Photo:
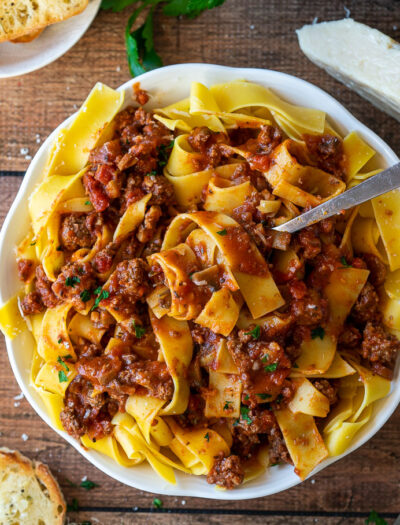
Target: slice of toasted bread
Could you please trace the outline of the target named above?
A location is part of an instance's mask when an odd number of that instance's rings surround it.
[[[41,523],[48,525],[62,525],[65,519],[66,507],[64,499],[58,484],[47,466],[40,462],[31,461],[17,451],[13,451],[6,448],[0,448],[0,524],[5,525],[37,525]]]
[[[89,0],[0,0],[0,41],[13,40],[51,24],[62,21],[83,11],[87,6]]]
[[[11,40],[11,42],[16,43],[27,43],[32,41],[40,35],[44,29],[45,28],[42,28],[35,30],[27,33],[15,39]]]

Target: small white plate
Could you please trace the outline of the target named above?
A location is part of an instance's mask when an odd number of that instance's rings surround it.
[[[27,43],[16,43],[4,42],[0,43],[0,78],[5,78],[19,76],[39,69],[49,64],[57,59],[65,53],[83,36],[95,17],[100,7],[101,0],[91,0],[86,8],[83,12],[64,21],[49,26],[35,39],[31,42]]]
[[[366,140],[377,153],[377,160],[382,167],[387,167],[399,161],[398,157],[380,138],[354,117],[335,99],[317,87],[296,77],[275,71],[258,69],[242,69],[206,64],[183,64],[157,69],[140,76],[140,85],[152,95],[147,107],[152,108],[165,106],[188,96],[193,79],[208,86],[237,79],[244,79],[269,87],[288,101],[299,105],[320,109],[326,112],[334,126],[343,133],[355,130]],[[231,491],[218,490],[212,485],[207,484],[205,477],[176,472],[177,485],[171,485],[157,475],[147,463],[130,468],[124,468],[108,457],[93,450],[86,450],[73,438],[65,432],[53,429],[89,461],[103,472],[124,484],[143,490],[164,495],[181,496],[191,496],[224,500],[239,500],[266,496],[289,488],[301,482],[290,465],[275,466],[259,477]],[[0,234],[0,303],[4,303],[21,288],[17,273],[14,248],[22,239],[30,223],[28,212],[28,198],[42,177],[42,171],[52,144],[58,132],[72,121],[72,115],[54,131],[45,141],[30,164],[15,200],[6,218]],[[29,382],[31,362],[34,342],[31,333],[27,331],[12,340],[6,339],[8,355],[14,374],[23,393],[39,416],[52,428],[51,422],[41,398]],[[312,475],[357,449],[372,437],[381,428],[397,407],[400,401],[400,358],[398,360],[390,395],[374,403],[372,419],[356,435],[347,451],[339,456],[326,459],[313,471]],[[125,93],[125,106],[134,103],[132,86],[138,79],[132,79],[118,89]]]

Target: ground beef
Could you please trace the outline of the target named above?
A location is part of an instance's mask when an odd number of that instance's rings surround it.
[[[150,290],[149,277],[148,275],[149,269],[145,261],[141,259],[133,259],[129,260],[125,260],[119,263],[109,279],[109,298],[106,300],[113,308],[126,311],[131,310],[136,301],[143,300],[145,296]]]
[[[281,390],[286,378],[290,374],[291,363],[281,346],[276,341],[270,342],[255,340],[248,334],[249,328],[238,332],[233,331],[228,337],[227,342],[227,347],[235,364],[239,368],[244,389],[247,395],[252,396],[258,393],[264,393],[269,395],[273,399],[277,397]]]
[[[309,289],[306,294],[300,299],[294,299],[291,301],[290,308],[291,313],[297,325],[302,325],[312,327],[316,327],[322,323],[327,319],[328,311],[328,305],[327,300],[323,298],[317,290]]]
[[[320,379],[318,380],[314,380],[313,383],[314,387],[317,389],[324,395],[328,398],[330,406],[336,403],[338,398],[337,397],[337,386],[325,379]]]
[[[356,323],[362,325],[370,321],[375,321],[380,319],[379,304],[379,297],[375,289],[371,283],[367,282],[362,289],[351,311],[351,317]]]
[[[118,410],[118,406],[116,402],[110,399],[108,395],[103,393],[96,393],[91,383],[78,374],[71,382],[67,388],[64,400],[64,408],[60,415],[61,422],[65,430],[72,436],[78,439],[82,436],[86,434],[92,439],[100,439],[112,433],[113,429],[111,422],[112,418]]]
[[[146,193],[153,193],[149,204],[162,205],[168,206],[175,203],[175,197],[174,188],[172,184],[162,175],[146,175],[143,180],[141,184],[141,189]]]
[[[306,259],[313,259],[321,253],[321,242],[319,238],[317,229],[313,226],[309,226],[301,230],[296,236],[296,240],[299,246],[302,251],[302,256]]]
[[[145,215],[144,219],[142,223],[139,227],[137,234],[137,238],[140,242],[144,244],[150,241],[154,237],[157,227],[158,222],[162,216],[162,212],[160,206],[152,205],[147,211]]]
[[[133,84],[133,89],[134,95],[137,102],[140,106],[144,105],[148,102],[150,97],[146,91],[140,88],[140,83],[138,82]]]
[[[242,466],[240,457],[233,455],[226,457],[221,452],[218,458],[216,458],[212,468],[208,474],[207,481],[210,484],[215,484],[220,487],[230,490],[241,484],[244,478],[244,471]]]
[[[343,179],[345,176],[345,159],[342,140],[338,137],[329,134],[319,135],[309,135],[305,134],[303,136],[308,150],[312,158],[319,168],[332,174],[339,178]]]
[[[221,152],[219,146],[220,143],[226,143],[228,139],[224,133],[214,132],[206,127],[199,127],[192,130],[187,139],[194,151],[201,153],[201,158],[195,158],[193,162],[195,171],[199,171],[215,167],[219,165],[221,160]]]
[[[174,391],[173,382],[166,364],[158,361],[140,361],[128,365],[119,373],[117,378],[118,384],[123,387],[134,387],[129,393],[134,393],[138,387],[146,390],[148,395],[161,399],[171,399]]]
[[[17,262],[17,267],[19,279],[24,282],[29,282],[34,275],[35,273],[35,264],[33,260],[29,259],[26,259],[22,258],[24,259],[19,259]]]
[[[363,339],[361,349],[361,354],[364,359],[368,360],[373,371],[391,380],[397,356],[400,349],[400,343],[396,337],[386,331],[382,324],[368,322],[363,333]]]
[[[345,325],[343,330],[339,337],[338,342],[339,345],[344,348],[356,348],[360,346],[362,338],[360,331],[356,327],[352,325]]]
[[[120,142],[117,138],[112,140],[104,143],[103,145],[93,149],[90,153],[89,159],[89,163],[96,165],[100,164],[114,166],[117,164],[122,155],[122,152]]]
[[[324,252],[312,259],[311,263],[312,271],[307,275],[306,282],[307,286],[314,289],[321,290],[328,284],[331,273],[339,266],[341,265],[340,260],[340,252],[335,248],[337,247],[331,245],[326,251],[324,246]]]
[[[260,408],[257,404],[257,407],[251,408],[244,406],[241,411],[241,417],[232,424],[233,437],[232,452],[239,455],[241,458],[248,459],[252,458],[258,450],[258,446],[262,440],[266,441],[266,436],[277,423],[274,415],[272,411]]]
[[[92,263],[93,267],[98,273],[102,274],[106,273],[110,271],[113,263],[113,261],[118,249],[118,243],[111,242],[103,249],[98,252],[95,256]]]
[[[97,287],[96,281],[92,267],[88,262],[76,262],[67,264],[63,267],[61,272],[52,286],[53,293],[62,301],[70,302],[71,301],[76,309],[81,310],[85,308],[86,303],[82,298],[82,292],[90,292]]]
[[[94,326],[99,329],[103,329],[108,330],[115,322],[114,317],[105,310],[99,308],[93,311],[92,311],[90,315],[90,319]]]
[[[269,154],[281,143],[282,139],[282,135],[279,129],[273,126],[269,125],[262,126],[258,135],[256,139],[259,145],[259,153]]]
[[[61,244],[67,251],[74,251],[80,248],[88,248],[92,246],[95,241],[95,238],[86,226],[86,215],[80,214],[68,214],[63,216],[60,227],[60,236]]]
[[[286,463],[293,464],[289,453],[287,448],[281,431],[277,424],[272,427],[272,428],[268,436],[269,448],[269,456],[270,464],[273,465],[284,462]]]
[[[36,275],[35,286],[36,290],[40,296],[43,303],[47,308],[53,308],[61,303],[60,299],[55,295],[52,289],[52,283],[47,277],[42,266],[40,265],[36,267]]]
[[[21,300],[20,305],[22,311],[24,315],[31,315],[39,313],[44,311],[45,307],[38,292],[30,292]]]
[[[204,416],[205,405],[205,401],[203,397],[199,394],[191,394],[189,398],[188,406],[185,412],[178,416],[178,422],[182,427],[191,429],[196,428],[206,428],[208,425],[208,419]]]
[[[372,254],[364,253],[366,254],[362,254],[362,258],[365,262],[369,271],[370,271],[369,280],[374,287],[378,287],[384,284],[387,272],[386,267],[382,261],[376,256]]]
[[[101,183],[90,173],[85,173],[83,177],[83,183],[91,203],[97,212],[101,212],[107,209],[110,204],[110,199]]]

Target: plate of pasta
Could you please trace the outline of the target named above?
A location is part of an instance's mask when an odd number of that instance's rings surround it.
[[[30,166],[1,232],[0,325],[5,335],[10,362],[21,389],[38,414],[85,457],[105,473],[130,486],[156,493],[237,500],[269,495],[291,487],[362,445],[378,431],[399,404],[400,256],[400,193],[395,191],[291,235],[271,229],[399,161],[393,151],[330,96],[305,81],[275,71],[231,68],[202,64],[183,64],[152,71],[114,90],[98,82],[78,112],[63,123],[45,141]]]

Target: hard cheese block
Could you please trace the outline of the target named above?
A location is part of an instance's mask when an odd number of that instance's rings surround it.
[[[300,47],[307,57],[317,65],[323,68],[330,74],[379,108],[400,121],[400,44],[381,32],[351,19],[347,19],[310,25],[306,25],[297,31]]]

